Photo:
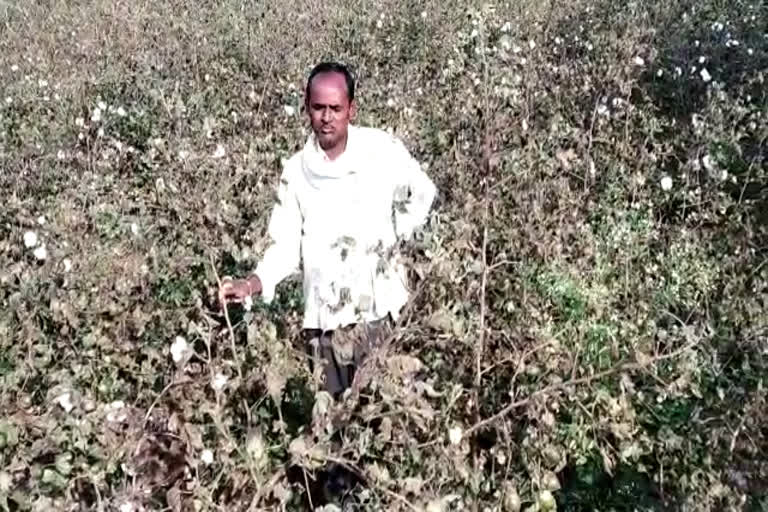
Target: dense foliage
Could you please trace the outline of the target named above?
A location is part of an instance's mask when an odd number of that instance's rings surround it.
[[[0,9],[0,302],[0,508],[7,510],[301,510],[326,504],[314,482],[330,463],[344,465],[362,481],[343,501],[347,510],[564,510],[569,511],[768,510],[768,409],[765,386],[768,346],[768,10],[759,2],[712,0],[523,2],[497,3],[447,1],[221,2],[16,2]],[[296,279],[283,283],[277,303],[221,312],[215,298],[218,278],[250,272],[265,247],[264,233],[283,159],[301,147],[307,132],[301,108],[303,80],[313,63],[335,57],[351,64],[359,77],[360,123],[389,129],[400,136],[438,184],[440,194],[428,226],[408,245],[414,297],[393,335],[363,373],[359,386],[337,404],[320,390],[305,360],[300,331],[301,294]]]

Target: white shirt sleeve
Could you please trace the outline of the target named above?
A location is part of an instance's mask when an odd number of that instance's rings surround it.
[[[269,303],[274,299],[276,286],[284,279],[299,270],[301,247],[302,217],[296,194],[291,182],[290,161],[284,168],[277,190],[277,202],[273,209],[268,226],[268,235],[270,239],[270,243],[255,271],[262,284],[262,297],[264,301]]]
[[[394,139],[395,148],[393,152],[394,160],[393,174],[396,180],[393,195],[395,226],[395,230],[398,237],[407,238],[413,234],[414,230],[425,222],[437,192],[436,187],[430,178],[422,169],[418,161],[414,159],[400,140]]]

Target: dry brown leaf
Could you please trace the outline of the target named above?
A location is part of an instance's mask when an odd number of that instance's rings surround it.
[[[400,377],[408,377],[422,370],[424,366],[422,362],[417,358],[413,356],[400,354],[392,356],[387,360],[387,364],[390,371],[393,375]]]

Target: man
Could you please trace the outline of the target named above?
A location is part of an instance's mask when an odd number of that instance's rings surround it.
[[[398,139],[381,130],[351,125],[357,111],[354,79],[346,67],[336,63],[320,63],[309,74],[305,94],[305,107],[313,130],[304,147],[285,163],[278,189],[278,199],[267,227],[271,242],[252,276],[238,280],[225,280],[220,291],[222,301],[241,301],[252,294],[261,294],[267,303],[273,299],[276,285],[303,265],[303,288],[305,303],[303,325],[315,358],[325,360],[326,389],[336,397],[350,386],[356,369],[370,349],[383,336],[389,319],[396,319],[408,298],[405,271],[394,249],[399,240],[407,239],[426,219],[436,192],[435,186]]]

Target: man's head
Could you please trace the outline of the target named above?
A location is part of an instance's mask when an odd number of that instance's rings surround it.
[[[317,65],[311,72],[308,79],[305,94],[305,106],[310,119],[312,128],[322,149],[327,151],[343,149],[346,143],[349,123],[356,115],[357,107],[354,99],[355,85],[352,75],[344,65],[336,63],[326,62]]]

